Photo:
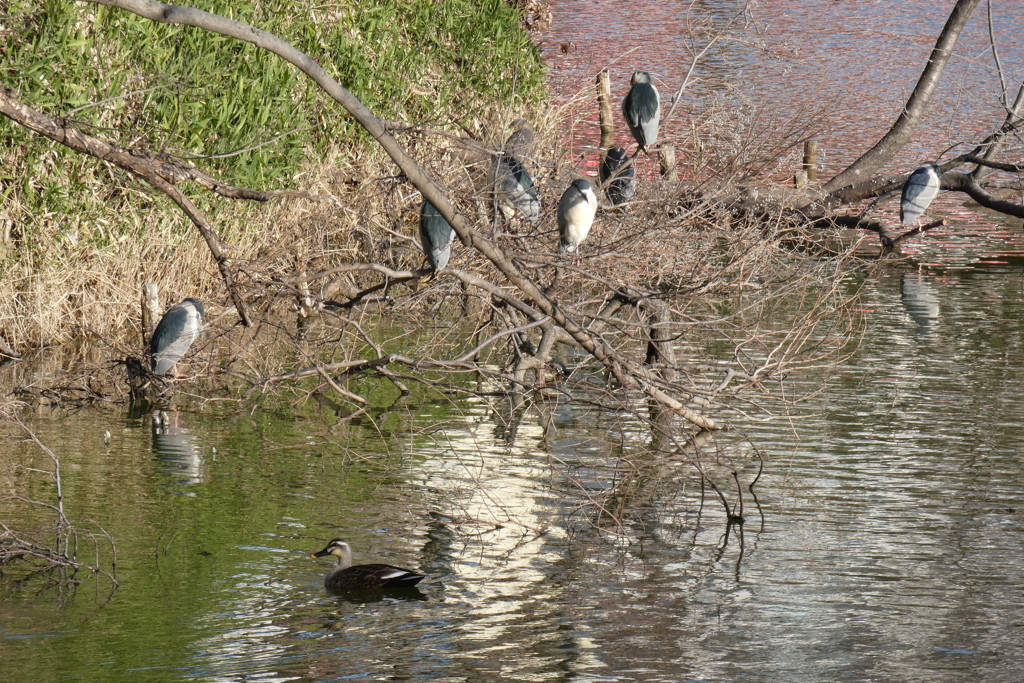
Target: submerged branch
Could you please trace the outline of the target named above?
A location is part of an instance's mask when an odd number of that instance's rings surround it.
[[[54,484],[54,502],[41,501],[18,494],[3,496],[4,500],[16,500],[28,505],[50,510],[54,515],[53,527],[40,532],[31,533],[15,529],[6,523],[0,522],[0,564],[30,560],[41,561],[45,565],[41,571],[60,568],[81,569],[105,575],[116,589],[118,583],[112,571],[116,563],[116,550],[113,538],[99,526],[97,531],[86,531],[73,524],[65,514],[60,460],[16,414],[3,409],[0,417],[20,428],[28,440],[36,445],[51,461],[53,469],[47,470],[29,467],[23,468],[46,475]],[[111,571],[77,560],[78,534],[85,534],[94,539],[105,538],[112,552]],[[58,582],[73,581],[70,577],[62,576]]]

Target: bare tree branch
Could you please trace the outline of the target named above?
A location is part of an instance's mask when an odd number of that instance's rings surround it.
[[[947,21],[932,51],[927,64],[903,110],[889,131],[870,149],[846,169],[830,180],[824,187],[825,191],[831,192],[843,187],[864,181],[893,159],[910,139],[935,91],[959,37],[971,14],[980,0],[958,0]]]
[[[372,112],[334,79],[316,62],[293,46],[270,33],[243,23],[188,7],[169,5],[150,0],[86,0],[95,3],[121,8],[157,22],[193,26],[248,42],[276,54],[297,67],[347,110],[377,141],[411,182],[451,225],[464,244],[479,251],[545,315],[550,317],[585,350],[609,370],[616,380],[626,387],[640,390],[701,429],[719,429],[718,423],[687,408],[679,401],[656,387],[640,366],[621,357],[602,339],[591,335],[573,319],[533,281],[522,273],[497,245],[472,229],[466,219],[458,213],[443,191],[406,152]]]
[[[73,127],[35,111],[19,101],[14,90],[0,86],[0,113],[32,131],[58,142],[78,152],[90,155],[124,169],[141,178],[168,196],[181,208],[201,233],[217,265],[236,310],[246,326],[251,324],[244,302],[234,286],[234,279],[221,241],[214,231],[211,223],[186,196],[181,193],[174,184],[186,176],[181,165],[168,162],[157,162],[148,156],[135,154],[121,147],[85,134]]]

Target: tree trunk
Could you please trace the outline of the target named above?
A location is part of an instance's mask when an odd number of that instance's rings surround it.
[[[827,183],[823,190],[829,192],[867,180],[895,157],[910,139],[937,86],[959,37],[971,14],[980,0],[958,0],[932,51],[927,64],[905,107],[893,125],[883,138],[851,165]]]

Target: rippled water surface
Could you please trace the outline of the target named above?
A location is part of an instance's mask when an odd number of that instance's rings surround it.
[[[425,409],[403,405],[364,424],[346,425],[321,408],[239,415],[221,408],[182,409],[154,428],[151,414],[85,413],[39,416],[30,425],[61,459],[66,503],[72,518],[101,525],[117,540],[119,589],[90,576],[74,591],[45,590],[41,579],[4,587],[0,649],[6,680],[86,679],[317,680],[408,678],[418,680],[790,680],[1019,681],[1024,565],[1021,357],[1024,271],[1001,268],[944,275],[894,271],[865,283],[862,313],[869,332],[858,352],[834,372],[789,384],[791,392],[828,389],[784,418],[762,423],[735,419],[768,462],[743,526],[727,529],[721,510],[682,469],[627,487],[621,500],[636,510],[617,523],[587,507],[588,495],[611,484],[615,434],[630,427],[619,418],[546,402],[519,408],[504,399]],[[412,596],[329,596],[320,585],[329,564],[308,558],[334,535],[345,535],[362,561],[383,561],[420,569],[430,576]],[[36,474],[10,469],[13,463],[42,465],[37,449],[8,430],[4,474],[43,497],[48,490]],[[743,459],[747,441],[727,434],[721,443]],[[4,503],[4,522],[33,518],[20,507]]]

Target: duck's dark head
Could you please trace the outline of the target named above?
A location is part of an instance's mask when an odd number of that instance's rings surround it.
[[[325,546],[323,550],[314,553],[308,557],[325,557],[329,555],[333,555],[338,558],[338,563],[348,567],[352,562],[352,549],[347,546],[349,545],[340,539],[332,539],[330,543]]]
[[[311,557],[318,558],[331,555],[341,558],[351,554],[350,546],[343,539],[332,539],[323,549],[315,553],[311,554]]]

